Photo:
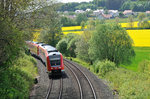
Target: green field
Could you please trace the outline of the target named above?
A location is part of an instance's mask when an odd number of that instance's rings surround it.
[[[124,67],[130,70],[136,71],[139,69],[137,68],[140,62],[144,60],[150,60],[150,47],[135,47],[134,49],[136,54],[135,58],[134,58],[131,60],[131,64],[126,65],[128,64],[125,65],[121,64],[121,67]]]

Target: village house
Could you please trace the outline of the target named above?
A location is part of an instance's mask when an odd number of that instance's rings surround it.
[[[118,10],[108,10],[108,12],[111,16],[112,14],[112,17],[116,17],[120,15],[119,14]]]
[[[146,11],[146,14],[150,14],[150,11]]]
[[[87,12],[91,11],[91,9],[87,8],[86,11]]]
[[[133,14],[132,10],[126,10],[122,13],[127,17],[131,15],[133,15]]]
[[[98,17],[97,17],[99,20],[108,19],[112,18],[112,15],[108,14],[107,14],[101,13],[103,14],[98,15]]]
[[[75,13],[79,14],[80,13],[84,13],[86,11],[80,10],[76,10]]]
[[[97,10],[93,11],[93,15],[97,16],[105,12],[103,11],[105,10],[101,9],[99,10],[98,8]]]

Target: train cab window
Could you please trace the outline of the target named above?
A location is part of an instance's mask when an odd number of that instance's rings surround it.
[[[49,56],[51,66],[53,67],[58,66],[60,66],[60,55],[52,55],[54,56]]]
[[[58,50],[50,50],[52,51],[48,51],[48,53],[54,52],[58,52]]]

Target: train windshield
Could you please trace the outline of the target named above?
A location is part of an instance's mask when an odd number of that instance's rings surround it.
[[[50,50],[52,51],[48,51],[48,53],[54,52],[58,52],[58,50]]]
[[[53,67],[58,66],[60,66],[60,55],[52,55],[54,56],[49,56],[51,66]]]

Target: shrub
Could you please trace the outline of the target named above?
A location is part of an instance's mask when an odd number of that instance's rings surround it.
[[[66,55],[67,53],[67,41],[65,39],[61,39],[63,40],[60,40],[56,46],[57,49],[62,53]]]
[[[100,61],[96,64],[95,68],[95,72],[99,74],[101,75],[99,76],[103,76],[107,73],[115,69],[116,67],[115,63],[108,60],[103,60],[105,61]]]
[[[35,68],[36,62],[34,58],[30,56],[28,56],[24,54],[21,54],[23,55],[19,57],[17,61],[14,61],[14,64],[9,64],[12,66],[8,68],[3,70],[0,70],[0,99],[25,99],[29,98],[29,95],[31,87],[33,84],[33,80],[36,75],[37,77],[37,68]]]
[[[140,28],[150,28],[150,23],[149,22],[145,20],[146,21],[139,22],[138,24]]]
[[[138,69],[140,72],[150,74],[150,61],[148,60],[143,60],[143,61],[139,63],[138,68]]]

